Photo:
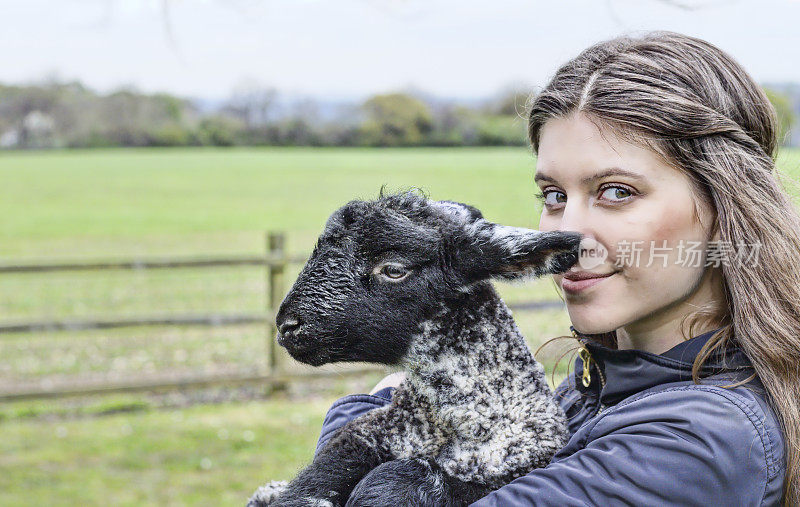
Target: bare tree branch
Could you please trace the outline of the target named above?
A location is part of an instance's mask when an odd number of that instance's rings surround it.
[[[170,11],[170,0],[161,0],[161,6],[163,27],[165,35],[169,43],[173,48],[173,49],[177,49],[177,45],[173,34],[172,27]]]
[[[695,11],[711,7],[713,7],[735,3],[736,0],[726,0],[706,2],[697,3],[693,3],[677,0],[655,0],[661,3],[683,10],[690,11]]]
[[[618,14],[613,4],[613,0],[606,0],[606,5],[610,16],[612,20],[616,24],[621,27],[627,27],[627,25]]]
[[[699,11],[708,8],[733,4],[739,0],[714,0],[703,2],[695,2],[691,0],[653,0],[653,1],[681,10],[689,12]],[[615,7],[613,0],[606,0],[606,6],[610,17],[614,23],[625,29],[629,29],[628,25],[619,14]]]

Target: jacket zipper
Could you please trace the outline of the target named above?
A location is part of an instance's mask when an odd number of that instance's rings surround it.
[[[593,360],[589,351],[585,347],[580,349],[579,356],[582,362],[582,382],[583,386],[588,388],[591,384],[591,379],[592,381],[590,370],[591,364]]]
[[[588,349],[584,345],[579,352],[579,356],[582,362],[582,377],[581,381],[584,387],[588,388],[591,384],[592,379],[590,370],[592,363],[596,363],[592,357]],[[605,387],[605,378],[599,366],[597,368],[598,376],[600,380],[600,392]],[[598,404],[598,409],[595,415],[599,415],[604,410],[605,406],[600,402]],[[577,333],[572,329],[572,333],[575,338],[578,338]]]

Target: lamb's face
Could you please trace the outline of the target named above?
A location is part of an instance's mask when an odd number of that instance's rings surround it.
[[[549,233],[499,226],[486,222],[475,208],[455,203],[430,201],[409,192],[368,202],[354,201],[338,210],[330,217],[314,251],[280,308],[277,318],[280,342],[296,360],[314,365],[340,361],[358,361],[395,364],[404,356],[421,323],[447,299],[461,296],[475,283],[493,276],[509,278],[520,275],[565,271],[577,258],[579,235],[570,233]]]

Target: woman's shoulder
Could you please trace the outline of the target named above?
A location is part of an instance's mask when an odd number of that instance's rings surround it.
[[[766,392],[758,381],[752,381],[738,386],[735,378],[722,376],[702,379],[697,383],[691,380],[661,384],[633,395],[621,401],[607,411],[607,416],[616,413],[634,413],[659,407],[659,411],[671,414],[679,413],[684,418],[694,421],[702,426],[708,426],[712,428],[724,428],[729,425],[721,424],[719,417],[725,416],[724,421],[735,422],[761,433],[775,434],[773,440],[782,441],[780,426],[776,413],[769,405]]]
[[[740,451],[762,465],[770,479],[784,472],[785,464],[785,444],[779,420],[769,404],[764,389],[757,380],[736,387],[731,377],[723,376],[701,380],[699,384],[690,380],[660,384],[632,395],[611,406],[603,406],[591,397],[584,396],[576,386],[574,377],[567,378],[554,391],[573,428],[573,434],[583,447],[596,439],[615,432],[653,431],[657,427],[691,447],[692,442],[702,447],[714,444],[724,444],[721,453],[736,454]]]
[[[713,486],[713,491],[723,491],[739,498],[752,497],[754,503],[768,505],[780,498],[785,474],[784,441],[778,420],[759,390],[748,386],[730,387],[730,382],[709,380],[698,385],[691,381],[660,384],[632,395],[612,405],[599,405],[591,396],[585,397],[569,380],[555,390],[564,401],[573,400],[574,406],[566,408],[580,418],[589,413],[577,426],[569,442],[554,458],[553,463],[563,468],[590,458],[601,460],[606,469],[619,469],[622,474],[638,474],[640,470],[651,470],[646,475],[656,489],[668,488],[677,477],[688,488],[688,480],[701,489]]]
[[[710,379],[697,384],[691,381],[660,385],[636,394],[607,409],[594,421],[589,434],[617,431],[621,428],[642,428],[646,425],[661,425],[669,428],[676,438],[683,438],[692,448],[692,439],[698,448],[713,449],[715,455],[729,455],[734,462],[740,459],[757,461],[765,470],[768,480],[783,474],[785,466],[783,433],[777,416],[768,403],[763,389],[753,384],[732,387],[730,381]]]

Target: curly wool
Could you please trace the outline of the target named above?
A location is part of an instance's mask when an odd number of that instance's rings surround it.
[[[396,458],[432,458],[450,475],[467,482],[475,482],[495,488],[548,463],[554,453],[566,443],[567,435],[565,416],[553,398],[541,364],[535,361],[508,308],[487,283],[470,295],[468,304],[443,304],[441,311],[423,324],[423,332],[415,337],[404,363],[408,372],[407,380],[397,389],[390,404],[356,419],[342,429],[360,436],[372,446]]]

